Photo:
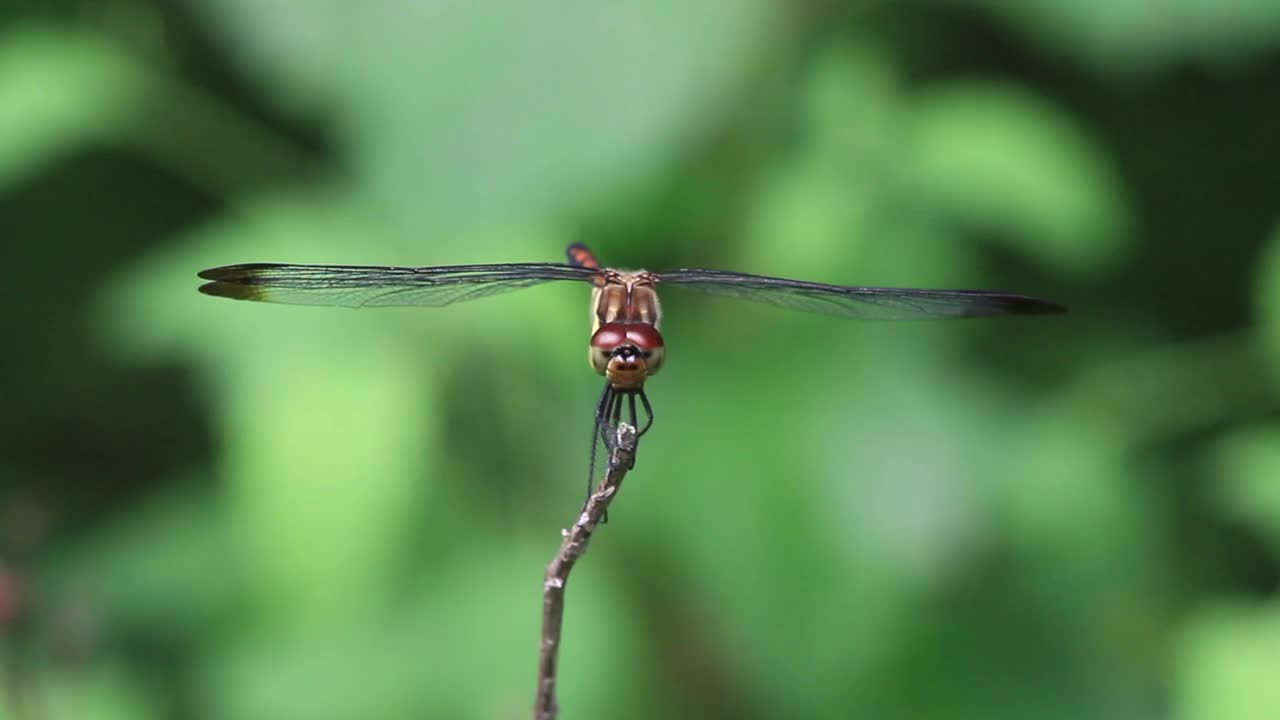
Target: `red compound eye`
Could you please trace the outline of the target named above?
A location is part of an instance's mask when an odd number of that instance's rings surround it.
[[[626,343],[628,339],[627,327],[619,323],[608,323],[600,326],[591,339],[590,343],[593,348],[609,352]]]
[[[645,324],[635,324],[626,326],[626,340],[635,346],[639,350],[647,352],[663,348],[664,344],[662,336],[653,326]]]

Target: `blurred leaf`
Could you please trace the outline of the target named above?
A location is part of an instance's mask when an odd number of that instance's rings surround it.
[[[1129,217],[1117,178],[1101,150],[1068,117],[1039,98],[1014,87],[970,82],[953,84],[919,95],[911,118],[910,171],[914,188],[923,203],[937,208],[948,217],[997,235],[1046,266],[1081,273],[1095,272],[1114,263],[1124,251]]]
[[[689,5],[668,0],[639,4],[598,3],[587,0],[524,1],[492,4],[440,0],[418,3],[380,0],[355,7],[337,0],[311,3],[303,14],[288,0],[203,0],[202,4],[253,76],[268,79],[276,95],[331,116],[356,174],[399,215],[445,223],[522,217],[578,207],[598,194],[645,178],[668,163],[674,150],[698,128],[695,120],[722,101],[746,68],[771,11],[765,3],[723,0]]]
[[[1236,429],[1217,443],[1213,451],[1215,475],[1220,480],[1212,486],[1228,512],[1239,520],[1247,523],[1271,542],[1274,551],[1280,552],[1280,425]]]
[[[122,132],[141,109],[140,100],[149,83],[148,75],[111,42],[90,33],[34,24],[9,27],[0,36],[0,191],[33,172],[84,145],[111,138]]]
[[[1168,344],[1147,344],[1139,348],[1115,347],[1103,352],[1098,360],[1080,364],[1081,369],[1061,393],[1061,400],[1080,413],[1095,414],[1124,429],[1126,443],[1133,447],[1219,426],[1238,416],[1268,411],[1276,401],[1261,379],[1267,370],[1251,329]],[[1166,398],[1179,396],[1177,404],[1166,403]]]
[[[225,471],[247,553],[244,561],[262,601],[283,612],[282,623],[301,627],[338,625],[362,616],[386,597],[399,547],[423,511],[425,465],[432,456],[437,419],[425,410],[433,406],[432,388],[424,379],[418,361],[383,343],[365,343],[341,352],[300,355],[286,348],[262,349],[254,365],[234,368],[224,401],[223,435],[226,457]]]
[[[1027,594],[1026,606],[1052,614],[1063,642],[1082,657],[1094,658],[1091,671],[1101,682],[1123,687],[1146,675],[1157,651],[1153,641],[1160,629],[1164,584],[1159,555],[1161,528],[1145,488],[1137,482],[1143,475],[1130,449],[1127,427],[1089,411],[1060,406],[1047,408],[1026,418],[1022,426],[992,441],[998,443],[1004,462],[999,471],[1001,533],[1019,561],[1018,584]]]
[[[892,57],[873,41],[834,45],[815,61],[807,85],[804,144],[762,182],[752,223],[746,267],[767,267],[780,274],[841,281],[830,272],[833,262],[856,265],[865,276],[879,270],[875,283],[892,283],[892,269],[910,265],[917,272],[900,282],[918,284],[928,280],[965,282],[967,247],[954,241],[959,227],[991,234],[1043,265],[1063,272],[1092,273],[1115,263],[1127,249],[1128,213],[1117,178],[1101,150],[1060,111],[1013,87],[970,83],[949,85],[911,97],[901,88]]]
[[[149,679],[136,673],[122,657],[102,661],[76,672],[65,672],[48,675],[48,682],[40,685],[39,690],[44,692],[49,718],[75,718],[79,720],[156,720],[167,717]],[[27,720],[22,717],[16,717],[12,720]],[[33,714],[27,717],[45,717]]]
[[[779,158],[777,167],[766,173],[752,207],[742,262],[744,268],[768,268],[772,274],[820,279],[832,266],[858,257],[867,244],[883,240],[883,221],[887,194],[896,180],[896,153],[901,141],[902,105],[900,82],[892,56],[881,46],[866,38],[827,47],[812,63],[804,82],[800,108],[801,144]]]
[[[247,636],[226,644],[204,673],[214,716],[243,720],[293,718],[342,720],[374,713],[381,718],[500,718],[525,716],[532,702],[539,632],[542,567],[554,550],[554,531],[543,548],[503,546],[471,537],[456,563],[435,567],[422,588],[394,611],[368,617],[358,626],[318,628],[302,637]],[[648,718],[660,702],[650,702],[644,677],[632,673],[643,638],[636,625],[617,621],[616,609],[627,605],[605,567],[581,568],[575,574],[567,615],[561,666],[560,701],[567,714],[595,717]]]
[[[1038,422],[1025,424],[1018,434],[1004,439],[1006,465],[1003,476],[1003,499],[1006,520],[1013,524],[1009,536],[1039,559],[1028,564],[1043,568],[1051,573],[1114,571],[1125,566],[1114,561],[1118,551],[1134,551],[1135,532],[1140,532],[1141,505],[1132,488],[1125,480],[1128,474],[1124,430],[1109,426],[1096,417],[1087,421],[1064,414],[1040,418]],[[1089,518],[1090,532],[1080,533],[1080,518]]]
[[[1257,264],[1257,274],[1255,300],[1259,317],[1260,343],[1264,351],[1268,353],[1270,376],[1275,386],[1280,386],[1280,225],[1271,234]]]
[[[1177,648],[1173,692],[1175,716],[1179,720],[1271,720],[1280,706],[1280,685],[1275,681],[1280,675],[1280,610],[1273,606],[1246,607],[1240,606],[1219,606],[1205,609],[1193,615],[1181,634]]]
[[[90,541],[71,549],[55,564],[60,594],[85,597],[95,613],[101,613],[104,624],[117,627],[142,627],[164,635],[191,634],[214,620],[245,591],[239,563],[234,559],[242,554],[226,526],[225,507],[217,499],[185,489],[156,498],[96,533]]]
[[[1078,57],[1105,70],[1141,70],[1169,66],[1187,58],[1209,66],[1249,61],[1280,45],[1280,5],[1272,0],[1127,0],[1119,2],[1108,0],[945,0],[981,6],[1013,23],[1037,40],[1063,53]]]

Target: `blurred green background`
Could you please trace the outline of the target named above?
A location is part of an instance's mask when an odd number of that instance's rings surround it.
[[[232,303],[197,295],[197,269],[241,261],[431,264],[556,260],[577,240],[620,267],[712,267],[854,284],[990,288],[1043,295],[1072,306],[1067,317],[939,323],[858,323],[667,291],[668,368],[648,386],[658,416],[618,504],[569,587],[560,697],[564,718],[1037,718],[1243,720],[1280,718],[1280,229],[1280,4],[1269,0],[921,0],[910,3],[742,0],[560,1],[8,0],[0,11],[0,295],[4,307],[0,383],[0,619],[5,718],[31,719],[525,718],[532,702],[543,568],[580,503],[593,404],[602,383],[586,366],[587,288],[555,285],[450,308],[355,311]]]

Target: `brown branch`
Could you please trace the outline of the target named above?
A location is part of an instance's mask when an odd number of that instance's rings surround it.
[[[557,714],[555,691],[564,607],[565,589],[569,574],[577,561],[586,551],[590,538],[615,497],[626,474],[634,466],[637,440],[636,427],[623,423],[618,426],[609,456],[606,474],[598,489],[590,496],[572,527],[562,531],[563,540],[558,551],[546,569],[543,588],[543,617],[536,700],[534,708],[534,720],[553,720]]]

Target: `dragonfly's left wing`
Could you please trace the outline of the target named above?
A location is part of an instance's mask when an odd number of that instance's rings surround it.
[[[815,312],[856,319],[897,320],[945,317],[978,317],[1008,315],[1056,314],[1066,312],[1066,308],[1053,302],[1029,296],[981,290],[950,290],[841,286],[715,270],[682,269],[652,274],[659,283],[684,287],[702,292],[736,297],[786,308]]]
[[[592,281],[599,275],[597,270],[552,263],[524,263],[423,267],[269,264],[255,263],[219,267],[201,271],[198,276],[209,281],[198,289],[205,294],[236,299],[289,304],[355,307],[380,306],[442,306],[497,294],[556,280]]]

